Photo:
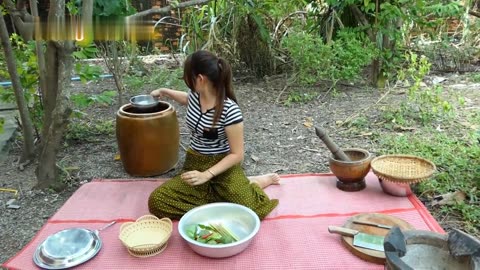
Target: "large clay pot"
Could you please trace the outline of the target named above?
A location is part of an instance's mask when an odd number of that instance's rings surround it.
[[[126,172],[133,176],[153,176],[162,174],[172,169],[176,165],[178,160],[179,140],[179,126],[176,111],[172,105],[166,102],[160,101],[156,107],[148,110],[140,110],[134,107],[130,104],[123,105],[117,112],[116,117],[116,135],[122,163]]]
[[[480,254],[477,253],[480,248],[480,240],[464,232],[457,229],[453,229],[447,234],[442,234],[429,231],[419,230],[402,230],[394,226],[385,237],[384,242],[386,261],[386,265],[385,269],[390,270],[425,269],[444,269],[467,270],[476,270],[480,269]]]
[[[351,161],[344,161],[336,159],[333,155],[330,156],[329,161],[329,166],[332,172],[338,179],[336,186],[340,189],[344,191],[358,191],[364,189],[366,186],[364,178],[368,173],[370,169],[370,163],[372,159],[372,155],[367,151],[363,149],[355,148],[348,149],[344,149],[344,153],[348,156]]]

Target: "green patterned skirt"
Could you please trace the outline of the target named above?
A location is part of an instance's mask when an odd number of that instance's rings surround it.
[[[257,184],[251,184],[249,180],[245,175],[241,165],[238,164],[220,174],[203,184],[195,186],[191,186],[187,184],[181,179],[180,174],[174,177],[158,187],[151,194],[148,201],[149,211],[158,217],[168,217],[172,219],[179,219],[188,211],[195,207],[206,204],[216,202],[230,202],[243,205],[253,210],[262,219],[272,211],[279,204],[277,199],[271,200]],[[188,149],[182,172],[195,170],[204,171],[213,166],[226,156],[226,154],[212,155],[203,155]]]

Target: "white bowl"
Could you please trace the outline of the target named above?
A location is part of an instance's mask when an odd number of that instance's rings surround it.
[[[212,203],[197,207],[187,212],[180,220],[178,226],[178,231],[181,236],[195,252],[201,255],[212,258],[221,258],[228,257],[239,254],[247,248],[254,237],[258,232],[260,228],[260,220],[257,214],[247,207],[238,204],[222,202],[220,203]],[[186,231],[189,226],[200,224],[204,225],[221,223],[226,228],[230,230],[239,240],[234,243],[213,245],[198,242],[187,235]]]

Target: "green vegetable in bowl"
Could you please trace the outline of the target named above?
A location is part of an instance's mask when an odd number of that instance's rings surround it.
[[[238,237],[237,237],[230,231],[221,225],[222,224],[211,225],[196,224],[188,226],[186,230],[186,234],[191,238],[199,242],[209,244],[215,245],[222,244],[226,244],[238,241]]]

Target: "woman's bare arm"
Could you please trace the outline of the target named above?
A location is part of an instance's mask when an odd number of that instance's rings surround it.
[[[182,105],[187,105],[188,101],[188,93],[182,91],[165,88],[161,88],[151,91],[151,95],[157,98],[161,98],[166,97],[170,98]]]

